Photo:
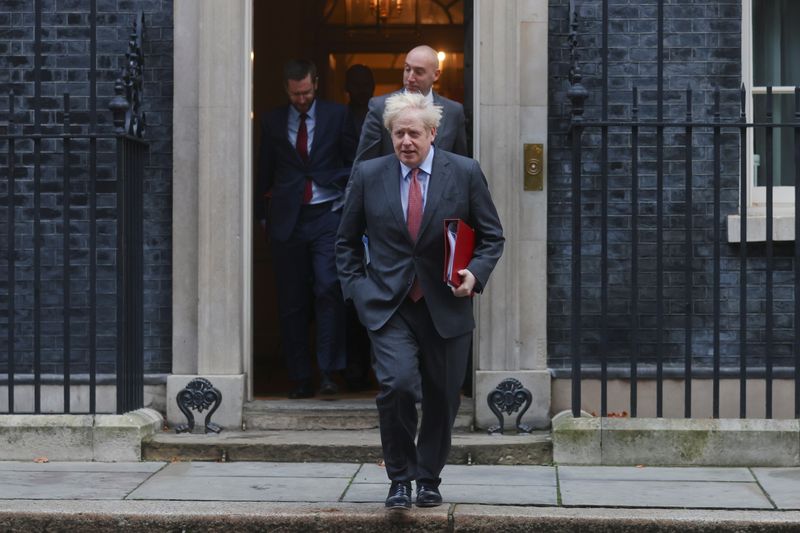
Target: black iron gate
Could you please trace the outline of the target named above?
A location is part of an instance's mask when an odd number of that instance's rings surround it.
[[[3,298],[7,319],[0,326],[5,348],[0,354],[0,390],[5,388],[8,396],[0,402],[0,413],[80,412],[127,412],[143,406],[143,318],[142,185],[147,144],[144,140],[145,121],[141,103],[143,58],[142,51],[143,13],[139,13],[134,22],[123,69],[109,107],[113,115],[114,130],[99,131],[97,107],[97,0],[91,0],[89,52],[88,56],[89,88],[86,125],[73,121],[72,98],[65,92],[60,113],[60,124],[45,123],[42,102],[42,1],[35,1],[34,53],[32,123],[24,122],[28,114],[18,112],[14,104],[25,96],[10,94],[6,125],[0,125],[0,176],[6,192],[0,204],[6,223],[6,240],[0,255],[5,256],[6,283]],[[97,394],[99,380],[116,386],[116,401],[99,404]],[[63,388],[63,399],[56,401],[51,394],[43,394],[43,387],[55,385]],[[98,234],[113,244],[104,248],[98,246]],[[98,258],[102,263],[109,276],[98,276]],[[75,386],[88,387],[88,395],[74,392]],[[105,316],[113,308],[116,316]]]
[[[771,86],[766,88],[766,121],[748,122],[745,114],[747,93],[743,84],[739,92],[739,116],[723,118],[720,87],[715,87],[707,120],[697,119],[693,113],[697,106],[690,86],[681,95],[686,110],[683,119],[665,119],[664,56],[664,0],[657,1],[657,28],[656,85],[652,100],[640,99],[636,85],[632,88],[629,116],[609,117],[608,43],[609,27],[608,0],[602,1],[602,92],[598,119],[584,117],[587,92],[577,56],[579,26],[575,0],[570,1],[571,84],[567,94],[571,102],[571,304],[571,405],[574,416],[580,416],[583,361],[589,343],[596,351],[594,360],[600,368],[600,416],[607,416],[610,349],[609,332],[609,167],[629,169],[628,204],[625,214],[628,286],[614,289],[628,291],[625,324],[627,368],[614,373],[630,380],[629,416],[637,416],[638,390],[643,347],[647,346],[648,374],[656,383],[656,416],[663,417],[665,365],[669,363],[670,376],[684,380],[684,417],[692,417],[692,379],[700,374],[712,378],[712,416],[720,417],[720,376],[739,378],[739,417],[746,417],[748,379],[757,378],[765,380],[765,417],[773,417],[773,386],[776,353],[784,353],[782,370],[794,380],[794,417],[800,418],[800,246],[784,247],[776,258],[774,194],[773,137],[777,130],[787,128],[794,132],[795,206],[800,206],[800,88],[794,88],[794,121],[776,120]],[[738,157],[739,193],[738,277],[727,279],[723,296],[721,263],[725,216],[721,199],[723,151]],[[766,139],[765,184],[766,195],[764,244],[748,244],[748,131],[763,131]],[[781,352],[776,341],[774,282],[776,260],[791,264],[785,285],[791,286],[791,295],[782,297],[784,316],[793,315],[792,336],[791,340],[782,339]],[[726,332],[727,346],[738,342],[738,352],[728,356],[722,365],[721,332],[722,305],[726,306],[734,284],[738,284],[738,334]],[[665,225],[665,170],[668,166],[664,150],[671,150],[673,164],[677,152],[682,152],[682,198],[671,197],[670,223]],[[678,282],[673,283],[670,299],[672,317],[683,316],[683,339],[680,347],[673,342],[668,355],[665,339],[665,273],[682,282],[682,289],[674,290]],[[707,202],[713,222],[710,254],[706,252],[694,226],[698,210],[695,202],[700,182],[714,194]],[[590,191],[599,199],[599,228],[599,251],[588,258],[581,238],[587,230],[584,199]],[[591,326],[587,326],[585,287],[587,275],[581,269],[595,259],[599,299]],[[713,163],[711,172],[695,173],[694,153],[699,137],[710,136]],[[707,270],[711,279],[710,309],[697,309],[695,277]],[[694,341],[699,334],[710,337],[710,364],[698,369]],[[646,206],[640,196],[645,189],[640,171],[645,153],[655,177],[646,189],[650,197]],[[594,179],[586,179],[584,154],[589,150],[599,150]],[[654,285],[647,312],[643,313],[643,278]],[[700,312],[711,317],[709,331],[700,331],[694,320]],[[608,150],[610,135],[627,141],[625,149]],[[656,109],[654,119],[642,119],[638,113],[644,104]],[[754,258],[758,259],[760,269],[758,286],[752,283]],[[794,239],[800,238],[800,216],[794,216]],[[754,289],[759,289],[759,306],[748,305]],[[655,142],[646,149],[639,144],[644,135]],[[670,244],[683,252],[664,255]],[[645,209],[651,223],[645,228],[641,225]],[[759,355],[753,355],[754,338],[758,337]],[[645,231],[652,239],[643,253]],[[672,243],[665,242],[665,230],[671,232]],[[646,330],[642,322],[645,313],[650,320]],[[755,319],[764,327],[752,328]]]

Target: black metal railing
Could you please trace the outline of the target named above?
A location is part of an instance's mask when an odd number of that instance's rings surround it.
[[[36,0],[35,16],[33,124],[18,123],[17,101],[23,99],[11,93],[5,129],[0,125],[1,180],[5,181],[5,198],[0,203],[6,219],[6,299],[7,319],[3,325],[5,350],[0,353],[0,370],[5,365],[5,375],[0,375],[0,389],[4,385],[8,396],[0,412],[19,413],[127,412],[143,406],[143,315],[142,186],[147,145],[144,139],[144,115],[141,108],[143,14],[139,13],[134,23],[123,72],[110,105],[115,128],[111,131],[98,131],[96,76],[96,0],[91,1],[89,56],[89,93],[86,124],[75,123],[71,96],[64,93],[60,124],[44,123],[42,105],[42,4]],[[116,402],[98,402],[97,392],[100,381],[116,385]],[[43,394],[43,386],[61,386],[64,393],[59,403],[50,392]],[[98,256],[103,258],[102,269],[114,274],[98,277]],[[74,387],[88,386],[88,399],[81,392],[76,400]],[[98,246],[99,233],[112,245]],[[60,317],[60,327],[55,329],[53,317]],[[115,308],[116,317],[104,316]]]
[[[686,109],[684,117],[667,119],[664,112],[664,1],[657,1],[657,76],[653,99],[644,101],[633,85],[628,117],[609,118],[608,73],[608,1],[602,1],[602,93],[598,119],[585,117],[585,102],[589,96],[578,61],[578,24],[575,0],[570,1],[571,84],[567,94],[571,104],[570,136],[571,156],[571,407],[574,416],[580,416],[587,344],[592,346],[592,372],[598,371],[600,382],[600,416],[608,416],[609,360],[614,359],[613,377],[629,380],[629,416],[637,416],[643,365],[649,379],[655,379],[655,416],[664,417],[664,378],[683,380],[685,417],[692,417],[692,380],[698,376],[712,379],[711,416],[720,417],[720,386],[723,376],[739,379],[739,417],[747,417],[748,379],[764,379],[765,418],[773,418],[775,366],[780,353],[781,375],[794,381],[794,417],[800,419],[800,245],[778,247],[774,237],[776,170],[772,154],[775,130],[794,131],[794,206],[800,206],[800,88],[794,88],[794,120],[776,120],[772,86],[766,89],[766,120],[748,122],[746,114],[748,94],[743,84],[739,90],[737,116],[723,118],[720,87],[713,88],[708,120],[696,120],[692,110],[699,106],[689,85],[681,96]],[[609,338],[609,169],[629,169],[628,204],[624,213],[626,242],[617,230],[614,243],[627,246],[627,287],[615,287],[616,295],[627,289],[626,317],[614,327],[624,330],[625,348],[612,350]],[[748,244],[748,136],[759,130],[765,133],[765,244]],[[723,201],[723,152],[738,159],[738,212],[730,212],[731,200]],[[781,260],[782,285],[791,295],[782,297],[782,317],[792,317],[791,325],[781,324],[782,333],[793,327],[793,332],[776,341],[775,261]],[[597,278],[591,282],[600,300],[591,313],[585,311],[586,265],[595,260]],[[682,346],[664,339],[667,302],[671,319],[682,318]],[[710,306],[698,309],[695,276],[710,273]],[[722,250],[726,217],[733,214],[739,217],[738,243]],[[696,172],[695,154],[701,139],[709,140],[711,171]],[[600,200],[598,220],[586,225],[584,199],[591,193]],[[727,332],[725,362],[721,345],[723,313],[728,320],[738,311],[738,333]],[[587,254],[584,239],[588,228],[600,231],[598,251]],[[721,281],[723,258],[727,268],[726,295],[738,294],[738,310],[728,308]],[[701,216],[711,220],[713,229],[699,237],[695,221]],[[710,354],[696,352],[697,336],[707,337]],[[670,224],[665,224],[665,198],[667,190],[682,193],[669,196]],[[587,176],[585,154],[593,152],[593,176]],[[642,199],[645,162],[649,169],[646,204]],[[654,118],[640,118],[643,103],[654,109]],[[646,278],[653,296],[644,303],[642,280]],[[794,239],[800,238],[800,216],[794,216]],[[665,250],[674,244],[682,251],[665,258]],[[670,297],[665,297],[665,275],[671,275]],[[713,191],[710,198],[695,199],[704,189]],[[755,289],[759,291],[757,306],[749,305]],[[759,262],[757,283],[752,282],[755,262]],[[611,135],[618,141],[612,152],[608,147]],[[665,187],[665,169],[669,169],[669,187]],[[639,140],[648,137],[646,150]],[[641,227],[645,214],[649,225]],[[738,260],[738,269],[729,265]],[[665,229],[671,233],[665,242]],[[585,320],[593,313],[595,321]]]

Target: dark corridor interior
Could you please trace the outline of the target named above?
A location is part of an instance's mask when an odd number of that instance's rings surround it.
[[[373,71],[376,96],[401,88],[404,55],[414,46],[426,44],[439,51],[441,75],[433,89],[440,94],[465,104],[470,142],[472,108],[471,87],[471,0],[294,0],[290,2],[275,2],[260,0],[254,3],[253,100],[254,180],[258,169],[257,153],[260,141],[259,118],[264,112],[288,102],[282,81],[283,65],[291,58],[313,59],[319,71],[318,98],[348,104],[348,95],[345,90],[345,73],[350,66],[361,63]],[[284,398],[291,385],[287,377],[282,354],[275,286],[269,247],[263,229],[255,222],[253,232],[253,390],[256,398]],[[358,396],[348,393],[342,380],[338,398]],[[313,342],[313,324],[309,324],[309,334]]]

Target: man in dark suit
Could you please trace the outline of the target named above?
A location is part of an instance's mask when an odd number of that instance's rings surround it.
[[[433,84],[439,79],[441,73],[437,51],[429,46],[423,45],[414,48],[408,52],[404,61],[403,80],[403,90],[372,98],[369,103],[369,111],[362,128],[356,156],[356,165],[361,161],[394,153],[393,143],[390,135],[382,123],[386,100],[393,95],[401,93],[419,93],[425,95],[426,99],[442,109],[442,116],[435,139],[434,147],[465,156],[469,156],[466,134],[464,110],[462,104],[446,98],[433,91]],[[471,393],[471,357],[469,357],[464,386]]]
[[[394,154],[362,162],[356,167],[348,187],[336,244],[337,265],[345,297],[353,300],[362,323],[368,328],[374,351],[374,370],[381,389],[376,399],[385,466],[391,485],[385,506],[392,509],[408,509],[411,505],[411,480],[417,480],[417,506],[441,505],[440,474],[449,453],[452,428],[460,402],[460,389],[465,373],[474,321],[470,295],[483,290],[503,248],[504,239],[499,219],[478,162],[432,146],[442,112],[419,94],[407,93],[393,96],[386,103],[384,123],[394,143]],[[460,218],[475,229],[475,250],[467,268],[458,271],[462,284],[452,289],[443,281],[444,249],[443,243],[444,219]],[[420,377],[422,386],[422,422],[416,444],[417,414],[415,403]],[[364,246],[361,237],[366,230],[369,236],[368,250]]]
[[[306,398],[314,395],[308,337],[308,326],[313,301],[316,324],[317,361],[321,372],[320,393],[335,394],[338,389],[331,375],[345,367],[344,338],[344,305],[335,267],[335,235],[341,213],[334,208],[340,206],[353,158],[355,139],[346,127],[346,106],[316,99],[317,73],[313,63],[304,59],[287,62],[284,72],[284,84],[290,103],[265,114],[261,122],[261,137],[258,199],[268,198],[266,202],[256,201],[255,215],[267,231],[271,244],[276,282],[282,347],[290,379],[294,381],[294,387],[289,394],[289,398]]]
[[[466,138],[465,117],[462,104],[445,98],[432,90],[434,82],[438,80],[441,72],[437,52],[432,48],[424,45],[416,47],[407,53],[404,64],[403,79],[404,88],[400,91],[372,98],[369,103],[369,111],[364,122],[356,154],[356,162],[394,153],[392,138],[383,126],[383,117],[386,101],[390,97],[401,92],[421,93],[428,101],[442,109],[442,119],[438,129],[435,141],[436,148],[467,156],[468,150]]]

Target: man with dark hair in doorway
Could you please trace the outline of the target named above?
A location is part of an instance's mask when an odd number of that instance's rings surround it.
[[[257,199],[254,213],[267,233],[271,246],[276,283],[282,350],[293,387],[288,398],[307,398],[314,395],[308,326],[313,312],[316,322],[316,354],[321,377],[320,394],[334,394],[339,391],[332,374],[345,368],[344,333],[344,304],[335,266],[335,235],[340,219],[340,208],[355,149],[355,139],[347,124],[347,108],[343,105],[316,99],[318,80],[316,66],[309,60],[290,60],[284,68],[284,86],[290,103],[265,113],[261,120],[261,139]]]

